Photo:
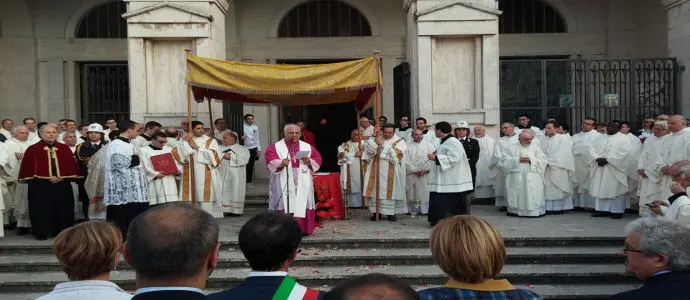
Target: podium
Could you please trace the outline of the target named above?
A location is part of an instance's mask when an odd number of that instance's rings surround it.
[[[337,171],[332,173],[316,173],[313,178],[315,197],[316,214],[320,220],[343,220],[346,214],[344,209],[342,190],[340,182],[340,175]]]

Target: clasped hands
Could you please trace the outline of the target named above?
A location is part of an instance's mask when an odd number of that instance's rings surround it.
[[[670,205],[668,203],[660,200],[654,200],[649,207],[652,212],[659,215],[663,215],[663,211],[662,213],[660,206],[664,206],[668,207]],[[685,187],[680,183],[675,181],[671,183],[670,188],[671,191],[674,195],[686,191],[686,187]]]
[[[606,158],[598,158],[595,160],[598,166],[602,167],[608,165],[609,163]]]
[[[520,156],[519,158],[519,162],[522,163],[530,163],[530,158],[527,156]]]
[[[62,182],[63,180],[62,178],[58,178],[58,177],[53,176],[48,179],[50,183],[56,184]]]

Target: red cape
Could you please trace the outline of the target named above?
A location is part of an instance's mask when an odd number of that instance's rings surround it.
[[[24,154],[19,172],[18,180],[23,181],[29,181],[33,179],[49,179],[51,177],[51,167],[49,155],[49,145],[42,140],[28,147]],[[76,179],[83,178],[75,158],[69,147],[56,141],[53,147],[56,155],[57,177],[64,179]]]

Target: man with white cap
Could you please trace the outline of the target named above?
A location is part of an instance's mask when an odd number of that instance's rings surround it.
[[[87,141],[84,142],[78,145],[75,151],[75,155],[84,179],[77,181],[79,194],[78,198],[81,203],[82,210],[84,215],[84,219],[88,220],[89,198],[84,187],[84,181],[88,174],[88,164],[92,156],[104,146],[107,142],[105,139],[105,133],[101,124],[93,123],[87,127]]]

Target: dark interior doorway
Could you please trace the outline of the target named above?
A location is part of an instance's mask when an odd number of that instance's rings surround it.
[[[337,147],[344,142],[350,139],[350,132],[356,128],[357,117],[353,103],[340,103],[334,104],[303,106],[281,106],[281,131],[284,124],[303,121],[307,124],[307,128],[314,133],[316,140],[316,148],[322,156],[323,160],[320,172],[339,172],[339,167],[337,164]],[[348,59],[335,59],[331,60],[279,60],[278,64],[322,64],[348,61]]]

